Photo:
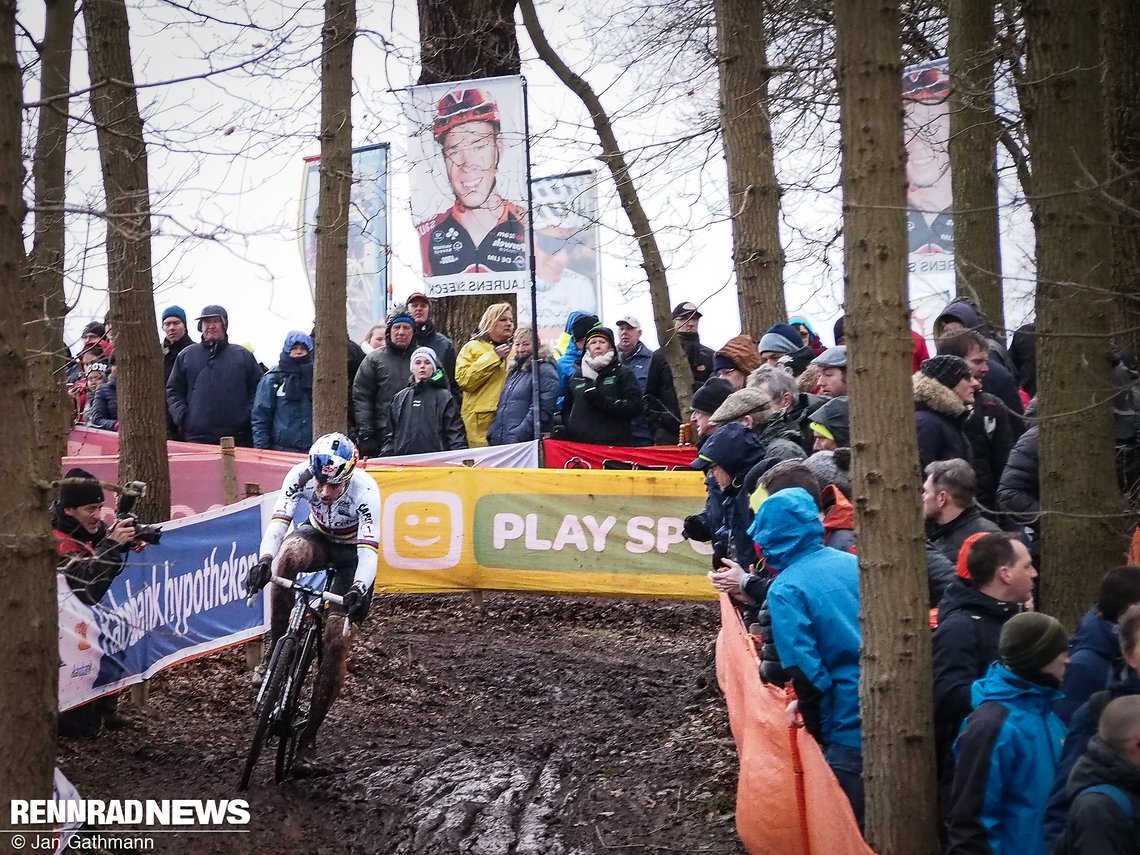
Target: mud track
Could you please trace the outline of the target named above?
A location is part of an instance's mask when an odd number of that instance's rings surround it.
[[[259,775],[247,793],[252,815],[249,834],[159,835],[155,851],[209,853],[478,853],[488,855],[582,855],[586,853],[740,853],[733,818],[736,763],[722,698],[714,686],[713,647],[718,617],[714,605],[487,595],[481,613],[467,596],[380,597],[356,646],[344,690],[321,733],[319,756],[329,775],[274,785],[271,756],[263,756]],[[130,712],[134,724],[93,741],[61,740],[59,763],[86,798],[233,798],[252,726],[250,682],[240,647],[172,669],[152,682],[148,708]]]

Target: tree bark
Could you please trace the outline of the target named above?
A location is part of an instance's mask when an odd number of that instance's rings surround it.
[[[955,0],[949,4],[949,53],[951,80],[949,149],[953,198],[956,285],[958,293],[973,296],[998,331],[1005,330],[999,235],[996,165],[996,151],[1000,127],[994,112],[995,12],[993,0]]]
[[[634,181],[605,109],[588,83],[570,69],[549,44],[538,20],[533,0],[518,0],[525,26],[538,55],[565,86],[582,101],[590,115],[602,146],[601,160],[611,173],[623,208],[634,230],[649,285],[652,308],[659,341],[671,370],[683,425],[688,420],[691,409],[693,374],[678,337],[674,333],[666,270],[651,224],[638,195]]]
[[[788,319],[783,288],[784,254],[779,234],[780,188],[777,178],[769,113],[767,44],[764,23],[765,3],[760,0],[714,0],[719,67],[721,127],[727,170],[741,331],[758,341],[771,325]]]
[[[321,149],[319,197],[316,229],[317,243],[315,297],[316,328],[319,344],[314,372],[313,411],[313,436],[347,430],[348,381],[344,368],[347,358],[347,330],[346,297],[349,208],[352,179],[352,57],[357,16],[355,0],[326,0],[324,25],[322,33],[321,90]]]
[[[522,71],[514,17],[517,0],[417,0],[420,28],[421,72],[416,84],[423,85],[486,77],[517,75]],[[437,328],[453,339],[458,351],[477,330],[478,323],[486,308],[494,303],[509,302],[517,308],[516,295],[460,295],[434,301],[431,318]],[[529,299],[529,295],[518,295],[519,299]]]
[[[1033,189],[1038,281],[1036,301],[1040,483],[1043,516],[1042,579],[1043,607],[1071,627],[1094,599],[1102,572],[1123,561],[1126,547],[1121,515],[1123,504],[1115,478],[1110,341],[1116,303],[1111,292],[1110,229],[1103,193],[1107,164],[1102,95],[1099,4],[1073,0],[1037,0],[1024,6],[1027,47],[1026,85],[1036,90],[1026,119],[1034,171]]]
[[[53,544],[47,510],[47,485],[37,477],[35,456],[37,444],[30,387],[31,377],[26,360],[23,311],[27,265],[22,234],[25,205],[21,194],[24,175],[21,145],[22,84],[15,43],[16,7],[14,0],[1,0],[0,5],[0,300],[6,309],[0,312],[0,357],[11,372],[0,386],[0,410],[5,416],[3,436],[7,505],[0,528],[0,650],[0,729],[6,736],[0,756],[0,803],[8,805],[13,798],[51,798],[55,760],[58,662],[57,622]]]
[[[87,35],[92,114],[95,120],[106,201],[108,285],[114,333],[120,440],[119,479],[123,482],[136,480],[148,483],[148,493],[136,506],[137,516],[148,522],[167,520],[170,514],[170,482],[166,443],[166,411],[156,403],[165,401],[160,343],[154,328],[155,312],[152,277],[151,228],[147,152],[134,82],[130,48],[127,8],[123,0],[87,0],[83,12]]]
[[[35,214],[33,247],[29,257],[25,312],[27,357],[36,428],[36,458],[38,477],[48,482],[58,475],[60,458],[65,454],[70,408],[62,380],[69,356],[63,340],[63,323],[67,310],[64,287],[66,152],[72,47],[75,12],[74,0],[47,0],[45,34],[40,50],[40,100],[38,132],[32,166]]]
[[[922,523],[917,494],[920,482],[911,381],[911,344],[907,290],[906,192],[898,0],[848,0],[835,5],[840,106],[847,324],[856,521],[859,538],[863,644],[860,682],[867,841],[881,855],[919,855],[938,852],[930,646]]]
[[[1102,40],[1105,78],[1105,115],[1110,157],[1110,178],[1114,179],[1108,193],[1116,202],[1112,225],[1112,286],[1119,296],[1119,310],[1116,314],[1115,338],[1130,349],[1134,355],[1140,355],[1140,182],[1135,178],[1140,172],[1140,56],[1136,49],[1140,41],[1140,5],[1133,0],[1102,0]]]

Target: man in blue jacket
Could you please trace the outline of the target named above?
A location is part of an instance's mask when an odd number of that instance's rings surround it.
[[[762,551],[767,568],[776,574],[767,595],[774,639],[781,661],[796,690],[798,710],[806,727],[821,744],[824,756],[848,798],[860,827],[863,822],[863,797],[859,692],[861,631],[859,622],[860,600],[857,557],[823,545],[824,530],[818,506],[807,491],[796,486],[771,495],[760,506],[750,532]]]
[[[1068,636],[1058,620],[1042,613],[1028,612],[1014,616],[1003,625],[999,645],[1000,658],[973,687],[974,711],[969,715],[955,745],[956,765],[946,830],[948,843],[946,855],[973,853],[991,855],[1047,855],[1042,825],[1046,804],[1064,743],[1065,727],[1051,709],[1061,696],[1060,685],[1068,659]]]
[[[178,439],[215,445],[224,436],[233,436],[237,445],[252,446],[251,414],[257,387],[263,372],[253,354],[228,340],[228,313],[221,305],[207,305],[197,319],[202,341],[183,350],[177,357],[166,386],[166,395],[169,414],[178,431]]]

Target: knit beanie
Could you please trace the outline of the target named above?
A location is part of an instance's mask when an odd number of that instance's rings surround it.
[[[183,325],[187,325],[187,317],[183,308],[177,305],[173,305],[164,309],[161,318],[162,323],[169,317],[175,317],[181,320]]]
[[[394,324],[401,323],[415,327],[415,322],[407,308],[404,304],[398,304],[393,307],[388,316],[387,321],[387,325],[390,329]]]
[[[97,335],[101,340],[105,335],[105,329],[104,325],[96,321],[92,321],[87,324],[82,331],[81,336],[92,334]]]
[[[585,336],[586,340],[583,344],[588,345],[589,341],[596,337],[604,337],[608,342],[611,350],[616,350],[615,337],[613,331],[609,328],[597,323],[588,332]]]
[[[968,379],[971,375],[969,365],[961,357],[947,354],[943,354],[925,360],[921,365],[919,370],[922,374],[935,380],[950,389],[954,389],[962,380]]]
[[[769,352],[773,352],[789,354],[794,353],[803,346],[797,335],[794,341],[786,336],[772,332],[768,332],[762,337],[758,346],[758,353]]]
[[[709,424],[720,425],[729,424],[748,415],[756,414],[770,407],[773,399],[764,391],[754,387],[746,387],[732,393],[711,416]]]
[[[80,468],[72,468],[65,473],[64,479],[87,479],[87,483],[64,483],[59,486],[59,508],[74,508],[97,503],[101,504],[104,500],[104,492],[98,480],[93,474]]]
[[[714,355],[714,370],[718,371],[730,368],[734,368],[746,374],[750,373],[761,365],[757,344],[749,335],[743,334],[735,337],[726,342]]]
[[[429,359],[437,371],[440,367],[438,357],[434,350],[429,347],[424,346],[420,346],[413,351],[408,365],[414,365],[415,361],[417,357],[423,357]]]
[[[844,449],[840,452],[827,450],[814,453],[802,462],[820,481],[822,486],[833,485],[846,496],[851,495],[851,483],[849,469],[850,459],[848,451]]]
[[[1068,636],[1061,623],[1054,617],[1037,612],[1026,612],[1014,616],[1003,625],[1000,636],[999,651],[1002,661],[1013,671],[1024,674],[1038,672],[1068,648]]]
[[[703,413],[711,415],[716,412],[733,391],[731,383],[723,378],[712,378],[703,384],[693,395],[691,409]]]
[[[596,315],[590,314],[584,314],[575,319],[571,327],[571,333],[572,339],[576,342],[585,338],[592,329],[600,324],[600,320]]]

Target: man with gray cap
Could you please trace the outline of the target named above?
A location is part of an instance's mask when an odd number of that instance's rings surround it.
[[[202,341],[183,350],[176,359],[166,385],[167,410],[181,440],[215,445],[224,436],[232,436],[239,446],[252,447],[251,414],[257,387],[263,372],[254,355],[241,346],[230,343],[228,337],[228,314],[223,306],[213,304],[205,307],[196,320]]]
[[[846,345],[840,345],[828,349],[813,360],[811,364],[820,367],[818,383],[819,394],[828,397],[838,397],[847,396],[848,392],[847,378]]]
[[[1051,707],[1061,696],[1060,687],[1068,657],[1068,635],[1058,620],[1042,613],[1028,612],[1011,617],[1002,627],[999,645],[999,659],[973,687],[974,711],[969,715],[954,747],[957,758],[947,824],[947,853],[984,852],[1047,855],[1043,829],[1045,808],[1067,730]]]
[[[640,392],[644,395],[651,361],[654,354],[641,340],[642,330],[639,320],[631,315],[626,315],[617,321],[617,348],[619,361],[634,373]],[[653,444],[653,439],[646,416],[643,412],[635,418],[631,424],[631,430],[635,446],[649,446]]]
[[[665,357],[665,351],[662,347],[652,356],[645,387],[647,413],[656,444],[669,445],[677,444],[679,438],[680,410],[671,370]],[[693,378],[692,388],[695,392],[708,380],[714,376],[714,352],[700,342],[697,328],[702,314],[692,301],[685,301],[675,306],[672,313],[674,326],[673,333],[679,340],[690,366]]]

